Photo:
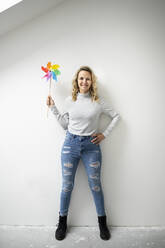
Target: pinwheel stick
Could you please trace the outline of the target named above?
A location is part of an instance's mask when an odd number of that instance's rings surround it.
[[[49,95],[51,95],[51,78],[50,76],[49,87]],[[48,105],[47,114],[47,119],[48,117],[49,107]]]

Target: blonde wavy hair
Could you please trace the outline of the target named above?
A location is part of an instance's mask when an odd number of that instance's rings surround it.
[[[81,66],[77,71],[74,76],[72,82],[72,100],[75,101],[77,100],[77,95],[79,91],[78,80],[78,76],[80,71],[85,70],[83,71],[88,71],[90,73],[92,82],[91,86],[89,90],[91,97],[92,101],[98,101],[99,99],[99,97],[97,93],[97,78],[92,69],[88,66]]]

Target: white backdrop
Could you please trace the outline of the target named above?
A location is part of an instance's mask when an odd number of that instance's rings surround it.
[[[62,104],[65,97],[71,93],[71,81],[76,70],[82,65],[91,66],[98,78],[98,87],[99,91],[121,116],[121,120],[108,138],[100,142],[103,156],[102,179],[108,223],[114,226],[142,226],[165,225],[164,164],[165,157],[163,148],[165,144],[164,89],[164,47],[165,1],[144,1],[95,0],[70,0],[65,2],[41,16],[0,37],[0,111],[1,115],[0,132],[0,224],[17,225],[53,225],[57,223],[59,207],[61,183],[61,173],[60,154],[65,135],[64,131],[50,111],[48,119],[46,115],[47,111],[46,101],[49,86],[42,77],[41,65],[45,65],[49,60],[60,65],[61,75],[57,84],[53,83],[52,95],[59,110],[63,110]],[[84,168],[81,161],[76,174],[75,185],[72,195],[69,213],[69,224],[74,225],[97,225],[97,218],[94,202],[88,184]],[[111,119],[104,115],[100,123],[100,131],[106,127]]]

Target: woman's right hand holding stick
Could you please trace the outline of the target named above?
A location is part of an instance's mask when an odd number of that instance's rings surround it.
[[[46,105],[47,103],[48,107],[50,107],[54,105],[55,105],[54,101],[50,95],[49,95],[47,99]]]

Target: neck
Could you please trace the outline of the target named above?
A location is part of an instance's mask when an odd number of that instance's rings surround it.
[[[78,92],[77,96],[80,97],[89,97],[90,96],[90,92],[89,91],[84,93]]]

